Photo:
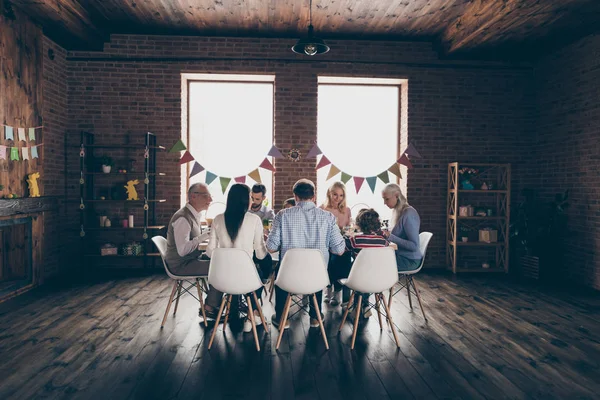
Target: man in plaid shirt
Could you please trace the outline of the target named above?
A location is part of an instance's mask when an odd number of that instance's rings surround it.
[[[297,206],[282,210],[276,215],[273,221],[272,228],[266,243],[267,249],[272,252],[280,251],[280,261],[284,257],[287,250],[295,248],[316,249],[321,251],[325,265],[328,265],[329,257],[329,252],[340,255],[345,252],[345,242],[337,225],[335,216],[329,212],[316,207],[314,202],[315,192],[315,187],[313,182],[307,179],[301,179],[294,184],[293,191]],[[273,322],[278,328],[279,322],[288,293],[275,286],[276,296],[275,309],[276,313],[273,317]],[[311,301],[310,306],[311,327],[319,327],[313,303]],[[316,300],[321,308],[322,291],[318,291]]]

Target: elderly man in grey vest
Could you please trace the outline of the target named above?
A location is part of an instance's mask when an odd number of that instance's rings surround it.
[[[200,259],[199,245],[210,237],[208,232],[202,232],[200,221],[200,213],[208,208],[213,199],[205,183],[194,183],[188,190],[188,203],[174,214],[168,225],[166,261],[172,274],[184,276],[199,276],[208,274],[210,261]],[[220,303],[219,295],[210,290],[206,299],[206,309],[210,315]]]

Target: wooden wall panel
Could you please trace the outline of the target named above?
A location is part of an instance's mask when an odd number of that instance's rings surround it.
[[[41,29],[20,12],[12,7],[6,0],[0,0],[0,68],[0,124],[16,127],[29,127],[42,125],[42,34]],[[36,142],[19,142],[15,131],[15,141],[5,140],[4,127],[0,128],[0,145],[19,147],[19,161],[0,160],[0,184],[4,186],[4,190],[0,194],[16,194],[20,197],[27,195],[27,189],[26,178],[27,174],[40,171],[43,163],[43,146],[38,147],[39,159],[23,161],[21,147],[36,144],[43,143],[43,129],[36,130]],[[43,173],[39,181],[40,191],[43,196]]]

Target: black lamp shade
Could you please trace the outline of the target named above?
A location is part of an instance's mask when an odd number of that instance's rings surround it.
[[[326,53],[331,49],[325,43],[322,39],[314,37],[313,30],[313,26],[309,25],[308,37],[301,39],[292,47],[292,51],[299,54],[307,55],[312,56],[318,54],[322,54]]]

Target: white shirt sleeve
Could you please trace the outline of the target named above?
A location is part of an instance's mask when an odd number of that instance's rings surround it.
[[[265,258],[267,254],[267,250],[265,245],[262,221],[258,218],[255,224],[253,243],[253,247],[256,254],[256,258],[261,260]]]
[[[190,240],[189,238],[191,230],[191,226],[185,218],[181,217],[172,223],[173,227],[174,237],[177,250],[178,254],[182,257],[191,253],[197,249],[200,243],[201,243],[207,239],[209,235],[208,233],[202,233],[201,235]]]

